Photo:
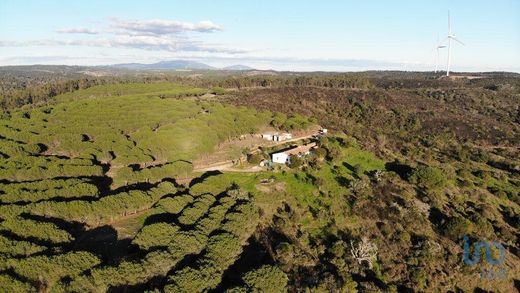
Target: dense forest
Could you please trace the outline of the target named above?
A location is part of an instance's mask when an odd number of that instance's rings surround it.
[[[38,68],[9,67],[1,68],[0,171],[0,292],[492,292],[514,292],[520,288],[520,75],[505,73],[468,74],[456,79],[443,78],[431,73],[395,72],[332,73],[236,72],[174,72],[104,71],[93,76],[93,68],[44,67]],[[249,158],[238,162],[237,171],[197,171],[193,162],[212,155],[225,146],[266,130],[301,132],[316,125],[329,129],[329,135],[310,138],[318,147],[308,156],[293,159],[288,166],[279,165],[253,172],[240,172],[240,168],[252,168],[278,148],[261,148],[255,153],[244,147],[230,148],[225,155]],[[490,258],[475,244],[496,242]],[[478,262],[470,264],[464,260],[466,254]]]

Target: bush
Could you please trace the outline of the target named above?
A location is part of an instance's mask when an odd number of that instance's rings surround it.
[[[319,148],[314,149],[314,153],[316,157],[321,159],[326,157],[325,156],[327,155],[327,151],[326,149],[322,147],[317,147]]]
[[[35,291],[33,287],[26,283],[24,283],[11,276],[7,274],[0,274],[0,292],[33,292]]]
[[[273,266],[265,265],[257,269],[246,273],[242,278],[248,287],[252,292],[286,292],[285,288],[288,282],[288,278],[286,274],[278,268]]]
[[[256,165],[260,164],[260,162],[264,159],[262,155],[257,153],[255,154],[249,154],[247,158],[247,161],[251,164]]]
[[[179,223],[183,225],[192,225],[199,219],[206,214],[210,206],[215,202],[215,198],[210,194],[206,194],[197,198],[197,200],[189,207],[184,209],[181,214],[178,218]]]
[[[210,93],[213,94],[218,95],[222,95],[226,93],[226,90],[224,88],[220,87],[213,87],[212,89],[211,87]]]
[[[288,166],[291,168],[297,168],[302,166],[304,162],[303,159],[297,156],[291,156],[290,159]]]
[[[452,239],[452,240],[457,241],[463,237],[465,235],[470,234],[473,230],[473,226],[471,222],[463,217],[458,216],[448,220],[445,227],[445,231],[446,235]]]
[[[411,278],[411,279],[416,287],[422,289],[426,288],[428,284],[428,275],[425,271],[425,270],[420,268],[416,268],[412,271]]]
[[[193,201],[193,197],[190,195],[184,194],[186,195],[179,195],[172,197],[167,197],[160,200],[157,205],[161,208],[168,213],[175,214],[179,214],[187,205]]]
[[[22,259],[13,264],[12,269],[18,274],[32,281],[43,281],[50,285],[65,276],[75,276],[101,263],[101,261],[93,254],[86,252],[73,252],[54,256],[39,256]]]
[[[361,177],[365,172],[366,171],[364,167],[360,164],[356,164],[353,168],[354,172],[357,177]]]
[[[26,256],[43,251],[47,248],[44,247],[27,241],[21,241],[10,239],[0,235],[0,253],[3,254],[15,256]]]
[[[330,161],[335,161],[339,159],[341,157],[342,151],[340,147],[335,145],[331,145],[327,147],[327,152],[326,159]]]
[[[410,177],[410,182],[417,185],[421,188],[428,190],[436,190],[441,188],[445,186],[447,182],[447,180],[443,172],[439,169],[434,167],[426,166],[420,166],[415,169]]]
[[[55,225],[51,223],[41,222],[19,218],[13,218],[0,223],[0,230],[6,230],[20,237],[25,238],[35,238],[40,240],[49,242],[55,244],[62,244],[67,243],[73,240],[73,237],[66,231],[62,230]]]
[[[163,223],[157,223],[155,224],[147,225],[141,229],[132,242],[137,245],[144,250],[148,250],[152,248],[162,246],[167,247],[174,236],[179,230],[177,226],[171,224]]]

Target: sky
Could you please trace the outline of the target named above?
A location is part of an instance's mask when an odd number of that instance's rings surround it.
[[[273,0],[173,1],[91,0],[87,1],[29,0],[0,0],[0,65],[58,64],[73,65],[102,65],[122,63],[152,63],[160,61],[178,59],[199,61],[217,67],[241,64],[260,69],[303,71],[415,70],[434,70],[438,35],[443,45],[448,32],[448,11],[450,11],[453,34],[466,45],[452,43],[452,71],[520,71],[520,0],[453,0],[333,1]],[[439,65],[442,70],[446,67],[447,49],[440,49]]]

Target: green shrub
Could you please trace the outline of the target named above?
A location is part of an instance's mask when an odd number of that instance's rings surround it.
[[[21,281],[16,279],[9,275],[5,274],[0,274],[0,292],[34,292],[35,290],[30,284],[22,282]]]
[[[304,160],[300,157],[293,155],[289,157],[290,158],[288,166],[291,168],[295,169],[300,167],[304,164]]]
[[[226,90],[224,88],[220,87],[213,87],[212,89],[211,87],[210,93],[217,95],[222,95],[226,93]]]
[[[338,145],[331,144],[326,147],[327,151],[326,159],[330,161],[336,161],[340,159],[342,155],[342,152],[341,147],[337,146]]]
[[[326,149],[322,147],[318,147],[313,150],[314,155],[318,158],[322,159],[323,157],[324,159],[327,154],[327,150]]]
[[[436,190],[441,188],[445,186],[447,182],[447,180],[443,172],[439,169],[434,167],[426,166],[420,166],[415,169],[410,177],[410,182],[418,185],[418,186],[427,190]]]
[[[242,278],[244,282],[247,286],[252,292],[286,292],[286,288],[288,280],[288,278],[286,274],[278,268],[274,266],[265,265],[257,269],[246,273]]]
[[[257,153],[253,154],[250,154],[247,156],[247,160],[250,164],[257,165],[264,159],[262,155]]]
[[[70,253],[53,256],[39,256],[26,258],[16,262],[12,265],[13,270],[18,274],[34,282],[39,281],[43,281],[50,285],[65,276],[74,276],[101,263],[101,262],[97,257],[90,253],[86,252],[72,252]]]
[[[174,235],[179,231],[178,227],[171,224],[163,223],[158,223],[154,224],[148,225],[141,229],[132,242],[137,245],[144,250],[148,250],[152,248],[162,246],[167,247],[171,241]]]
[[[13,256],[26,256],[43,251],[47,248],[42,246],[34,244],[28,241],[23,241],[13,240],[0,235],[0,253]]]
[[[21,237],[28,238],[36,238],[44,241],[48,241],[55,244],[60,244],[67,243],[73,240],[73,237],[66,231],[60,229],[55,225],[51,223],[41,222],[19,218],[12,218],[4,221],[0,223],[0,230],[6,230]]]
[[[472,223],[468,220],[462,217],[458,216],[457,216],[448,220],[445,226],[445,234],[451,238],[452,240],[456,241],[460,240],[463,236],[469,234],[473,231],[473,227]]]
[[[157,205],[166,212],[173,214],[179,214],[187,205],[193,201],[193,197],[191,195],[185,194],[184,195],[180,195],[172,197],[167,197],[160,200]]]
[[[353,166],[353,170],[355,174],[357,177],[361,177],[363,174],[364,176],[364,174],[366,170],[363,165],[359,164],[357,164]]]
[[[210,206],[215,202],[215,198],[210,194],[206,194],[198,197],[192,205],[184,209],[178,219],[181,224],[186,225],[192,225],[200,218],[205,214],[206,214]]]

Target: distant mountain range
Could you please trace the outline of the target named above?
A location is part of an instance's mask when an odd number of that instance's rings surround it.
[[[120,69],[141,70],[233,70],[240,71],[253,70],[255,69],[248,66],[242,65],[234,65],[221,68],[214,67],[200,62],[195,61],[183,60],[171,60],[169,61],[163,61],[151,64],[133,63],[116,64],[107,66],[107,67]]]

